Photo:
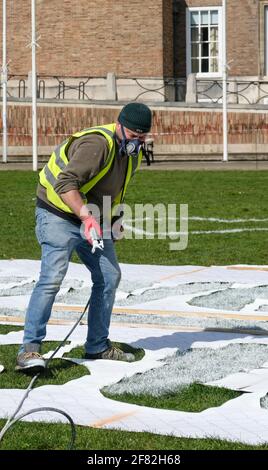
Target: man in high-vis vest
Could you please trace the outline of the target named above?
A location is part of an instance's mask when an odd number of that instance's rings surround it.
[[[120,271],[114,248],[114,242],[108,221],[112,222],[113,210],[123,202],[129,181],[140,165],[142,157],[142,146],[151,127],[152,113],[146,104],[134,102],[123,107],[116,123],[88,128],[74,134],[55,149],[48,162],[40,173],[37,191],[36,224],[36,234],[42,253],[40,277],[33,290],[26,314],[23,342],[19,350],[16,369],[26,371],[30,369],[41,370],[45,369],[45,361],[41,355],[41,344],[46,335],[46,326],[50,316],[55,297],[65,276],[72,253],[75,251],[90,272],[92,281],[92,288],[88,313],[88,330],[85,346],[85,358],[133,361],[135,356],[114,347],[108,338],[110,321],[116,290],[120,281]],[[104,198],[110,197],[111,210],[108,218],[104,212]]]

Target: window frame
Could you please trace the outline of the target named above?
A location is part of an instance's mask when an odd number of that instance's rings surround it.
[[[266,37],[266,7],[268,7],[268,0],[260,0],[259,9],[259,75],[260,75],[262,79],[266,80],[268,76],[268,65],[267,60],[268,60],[267,56],[268,44],[267,46],[268,37]]]
[[[267,77],[268,75],[268,4],[264,4],[264,76]]]
[[[209,6],[207,7],[190,7],[186,9],[186,66],[187,76],[192,73],[191,60],[192,59],[191,54],[191,23],[190,19],[192,12],[213,11],[217,10],[218,14],[218,72],[200,72],[196,73],[196,78],[212,78],[221,77],[223,72],[222,67],[222,35],[223,31],[222,26],[222,6]]]

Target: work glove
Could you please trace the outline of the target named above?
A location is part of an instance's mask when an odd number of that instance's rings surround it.
[[[94,217],[89,215],[86,219],[83,220],[84,230],[84,236],[92,247],[92,253],[94,253],[96,248],[104,249],[103,248],[102,231],[100,226]]]

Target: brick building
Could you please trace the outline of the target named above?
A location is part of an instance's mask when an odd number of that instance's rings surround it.
[[[185,97],[185,89],[183,85],[190,73],[195,73],[197,79],[220,79],[222,71],[221,56],[222,38],[222,0],[134,0],[130,2],[105,0],[36,0],[36,21],[38,36],[37,70],[40,78],[59,77],[49,95],[49,82],[47,82],[46,97],[53,97],[59,86],[59,80],[66,81],[66,87],[83,82],[81,93],[86,87],[90,98],[100,97],[124,99],[131,94],[133,99],[141,92],[143,98],[156,101],[166,99],[183,101]],[[227,50],[230,78],[257,80],[261,80],[268,75],[268,0],[227,0]],[[31,51],[26,46],[30,43],[31,29],[31,2],[27,0],[9,0],[7,4],[9,73],[14,79],[22,77],[26,79],[31,68]],[[155,90],[165,84],[160,93],[143,93],[146,89]],[[110,80],[110,94],[105,90],[108,73]],[[176,88],[180,88],[179,93],[173,93]],[[140,82],[135,82],[132,78],[137,78]]]
[[[174,34],[175,38],[174,50],[178,55],[175,64],[175,75],[184,76],[191,72],[210,77],[221,75],[221,65],[220,56],[222,43],[221,36],[223,26],[222,21],[222,0],[178,0],[174,2],[175,28]],[[261,33],[263,26],[264,5],[268,3],[261,0],[227,0],[227,60],[230,66],[230,75],[243,77],[264,75],[263,65],[264,57],[262,57],[259,49]],[[264,48],[264,35],[262,39]]]
[[[173,77],[173,0],[149,0],[145,2],[138,0],[113,2],[109,0],[36,0],[36,26],[39,47],[37,57],[37,68],[39,77],[46,81],[45,97],[55,97],[60,88],[59,84],[60,80],[66,84],[65,97],[74,98],[79,96],[66,87],[78,86],[82,79],[86,88],[81,89],[89,98],[124,99],[135,87],[137,96],[140,89],[132,78],[147,79],[147,83],[154,88],[158,87],[164,76]],[[31,50],[25,46],[31,41],[31,2],[27,0],[8,0],[7,5],[8,32],[7,43],[9,66],[9,72],[13,79],[9,86],[18,85],[19,76],[25,80],[31,68]],[[106,86],[107,73],[110,78],[111,90],[107,93]],[[58,77],[58,82],[48,81],[49,77]],[[113,86],[119,88],[119,92],[113,91]],[[120,82],[114,85],[115,78]]]
[[[115,119],[122,102],[138,99],[150,102],[154,112],[154,129],[155,148],[158,154],[198,158],[202,155],[208,158],[220,157],[222,149],[221,83],[222,71],[221,55],[222,43],[222,0],[133,0],[129,2],[105,0],[36,0],[36,26],[39,46],[37,60],[39,104],[38,119],[38,140],[40,146],[48,148],[47,152],[66,135],[80,128]],[[227,0],[227,52],[229,67],[228,87],[229,95],[229,138],[231,154],[267,157],[268,129],[268,0]],[[7,54],[9,62],[8,90],[10,98],[8,107],[9,143],[18,148],[31,145],[31,109],[29,101],[31,97],[31,52],[28,46],[31,41],[31,0],[7,0]],[[2,7],[0,13],[0,28],[2,24]]]
[[[224,26],[222,16],[222,0],[175,0],[173,4],[174,24],[174,76],[188,78],[194,73],[194,92],[196,100],[202,102],[212,100],[216,101],[221,98],[222,56],[222,34]],[[257,104],[261,103],[268,104],[268,82],[266,83],[268,72],[268,0],[226,0],[227,9],[226,16],[227,56],[229,82],[228,86],[229,96],[229,102],[249,104]],[[212,86],[213,81],[219,82]]]
[[[80,77],[99,77],[106,76],[108,72],[113,72],[117,75],[125,77],[135,76],[140,77],[162,76],[167,74],[171,76],[173,72],[172,62],[166,61],[166,57],[172,55],[172,0],[149,0],[145,2],[138,0],[127,2],[120,0],[116,2],[109,0],[36,0],[36,27],[39,38],[38,43],[40,47],[37,58],[37,64],[38,72],[42,75]],[[8,56],[11,61],[10,70],[12,74],[27,74],[31,67],[31,56],[26,46],[30,42],[31,24],[31,0],[9,0],[7,3],[8,33]]]

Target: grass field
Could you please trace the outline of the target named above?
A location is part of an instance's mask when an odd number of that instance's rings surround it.
[[[137,174],[131,184],[125,201],[132,206],[136,203],[143,204],[188,204],[190,217],[226,219],[245,219],[245,222],[228,223],[204,220],[189,220],[189,242],[186,250],[177,252],[169,251],[169,240],[124,240],[116,244],[119,262],[132,263],[182,265],[188,264],[197,265],[221,265],[238,263],[243,264],[267,264],[267,232],[259,229],[268,229],[268,220],[262,220],[257,223],[246,219],[268,219],[268,198],[267,194],[268,172],[232,171],[228,172],[174,171],[145,171]],[[0,173],[1,224],[0,229],[0,259],[20,258],[39,259],[40,251],[35,238],[34,227],[34,212],[37,175],[30,172],[7,171]],[[190,234],[194,231],[209,231],[243,229],[254,230],[248,231],[225,233]]]
[[[0,363],[5,366],[5,371],[0,374],[0,389],[9,388],[26,389],[33,375],[34,374],[26,374],[15,371],[14,367],[16,362],[16,358],[18,350],[18,345],[0,345]],[[68,382],[70,380],[74,380],[90,373],[87,368],[68,361],[64,361],[60,359],[53,359],[50,363],[48,368],[45,373],[42,373],[39,377],[37,386],[48,385],[61,385]],[[49,351],[54,351],[59,343],[57,342],[44,342],[42,349],[43,355]],[[0,325],[0,333],[1,329],[2,325]]]
[[[191,412],[200,412],[209,408],[221,406],[225,402],[241,395],[241,393],[235,391],[217,387],[211,387],[200,384],[194,383],[173,394],[160,395],[162,397],[154,397],[146,395],[142,395],[122,394],[118,395],[110,394],[104,390],[101,392],[107,397],[116,400],[154,408],[168,409]]]
[[[215,449],[223,450],[230,449],[236,450],[245,449],[268,449],[268,445],[258,446],[248,446],[241,443],[235,443],[214,439],[194,439],[178,438],[147,433],[127,432],[112,430],[100,430],[78,426],[75,449],[149,449],[153,450],[162,449],[190,449],[194,450]],[[142,396],[134,398],[126,394],[120,397],[112,396],[110,398],[141,405],[161,408],[195,412],[199,412],[210,407],[219,406],[228,400],[237,397],[240,393],[224,389],[207,387],[197,383],[174,394],[156,399],[151,397]],[[63,424],[17,423],[6,435],[0,446],[1,449],[41,449],[54,450],[67,448],[70,437],[70,426]],[[0,350],[0,363],[4,365],[6,369],[0,376],[0,388],[26,388],[33,376],[20,373],[14,371],[15,356],[18,349],[17,345],[1,345]],[[88,373],[86,368],[57,359],[52,361],[46,374],[41,374],[33,387],[37,387],[47,384],[62,384],[72,379],[78,378]],[[127,345],[116,344],[127,352],[135,352],[136,360],[142,359],[144,352],[140,349],[134,349]],[[0,325],[0,334],[6,334],[12,331],[17,331],[22,328],[10,325]],[[65,356],[79,358],[84,356],[83,347],[73,349],[70,353],[66,353]],[[58,342],[43,342],[43,353],[57,347]],[[0,419],[0,430],[6,421]]]
[[[126,202],[133,206],[135,203],[144,204],[188,204],[190,218],[199,217],[203,220],[189,220],[189,243],[186,250],[178,252],[169,252],[169,240],[124,240],[116,245],[119,261],[126,263],[184,265],[267,264],[268,199],[266,191],[268,180],[268,173],[231,171],[226,172],[172,171],[139,172],[133,181],[128,192]],[[1,222],[0,227],[0,259],[40,259],[40,250],[35,238],[34,225],[35,192],[37,180],[37,175],[30,172],[5,171],[0,173]],[[268,445],[257,447],[211,439],[184,439],[144,433],[132,433],[84,428],[78,426],[77,449],[238,449],[268,449]],[[59,449],[67,446],[69,437],[69,426],[60,424],[20,423],[4,438],[1,449]],[[168,404],[176,409],[187,409],[187,404],[194,400],[203,406],[205,397],[205,407],[217,406],[225,401],[222,394],[207,394],[202,398],[202,389],[196,385],[182,396],[178,405],[177,397],[174,404],[173,397],[166,397]],[[147,397],[142,397],[142,404],[156,406],[147,401]],[[210,231],[205,234],[191,233],[198,231]],[[224,233],[211,233],[220,230],[228,231]],[[235,229],[244,229],[239,232],[229,232]],[[9,330],[5,328],[1,333],[5,333]],[[5,423],[1,420],[0,427]]]
[[[76,426],[77,436],[75,449],[96,450],[167,450],[251,450],[268,450],[268,445],[256,446],[252,446],[215,439],[200,439],[178,438],[147,433],[128,432],[124,431],[95,429],[81,426]],[[26,450],[50,450],[67,449],[70,439],[70,426],[63,424],[37,423],[31,423],[19,422],[7,433],[1,445],[1,450],[17,450],[21,449]],[[0,429],[4,424],[4,420],[0,420]]]

